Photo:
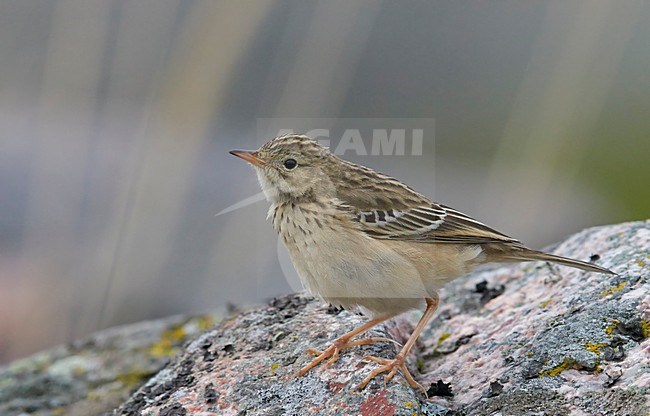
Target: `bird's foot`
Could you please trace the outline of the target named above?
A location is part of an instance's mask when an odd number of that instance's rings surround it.
[[[312,361],[297,372],[295,376],[300,377],[322,362],[327,359],[326,366],[328,368],[338,360],[340,351],[356,346],[372,344],[376,342],[389,342],[398,343],[390,338],[376,337],[353,341],[348,340],[350,339],[340,338],[334,341],[328,348],[323,351],[311,348],[307,350],[307,353],[317,356]]]
[[[398,354],[395,359],[387,359],[371,356],[366,356],[361,360],[374,362],[379,364],[381,366],[371,371],[369,375],[360,382],[355,388],[360,390],[365,388],[370,381],[377,376],[383,373],[388,373],[384,375],[384,385],[393,378],[398,371],[401,371],[409,385],[413,388],[416,388],[420,390],[426,395],[426,391],[422,385],[415,380],[408,370],[404,362],[406,360],[402,355]]]

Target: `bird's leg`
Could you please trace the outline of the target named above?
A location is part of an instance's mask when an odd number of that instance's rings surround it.
[[[364,360],[375,362],[381,365],[375,369],[361,382],[354,388],[363,389],[373,378],[382,373],[388,372],[384,377],[385,383],[392,379],[399,369],[402,373],[412,388],[419,388],[426,396],[426,392],[422,385],[415,381],[405,365],[405,360],[420,334],[428,322],[434,314],[438,306],[439,299],[437,296],[434,298],[426,298],[427,306],[416,327],[406,343],[394,359],[387,359],[371,356],[364,357]]]
[[[352,338],[365,332],[387,319],[388,318],[377,318],[369,321],[355,329],[343,335],[334,341],[326,350],[322,351],[314,349],[308,349],[307,352],[316,356],[312,361],[297,372],[295,376],[299,377],[304,375],[311,369],[329,357],[327,364],[328,367],[338,360],[339,352],[347,348],[360,345],[366,345],[381,341],[396,342],[388,338],[370,338],[354,341],[350,341]]]

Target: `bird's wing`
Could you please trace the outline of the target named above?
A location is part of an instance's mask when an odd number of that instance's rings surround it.
[[[364,167],[348,163],[347,177],[338,184],[337,193],[346,210],[364,233],[376,239],[406,240],[427,243],[455,243],[472,244],[504,243],[522,244],[518,241],[491,228],[452,208],[433,202],[396,179]]]
[[[440,243],[482,244],[491,243],[519,243],[518,241],[475,220],[468,216],[448,207],[434,203],[427,205],[398,210],[391,209],[383,210],[383,209],[359,211],[353,214],[353,220],[358,223],[361,230],[371,237],[379,239],[404,240],[421,242]]]

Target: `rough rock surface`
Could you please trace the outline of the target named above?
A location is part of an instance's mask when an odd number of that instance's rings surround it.
[[[378,378],[360,393],[351,389],[376,365],[360,361],[364,355],[394,356],[396,347],[388,342],[347,350],[332,368],[317,368],[298,380],[290,376],[310,359],[304,352],[310,346],[320,347],[362,322],[361,318],[346,312],[331,311],[317,301],[296,295],[274,300],[269,306],[236,316],[194,340],[177,359],[130,398],[115,414],[173,415],[418,415],[647,415],[650,408],[650,263],[650,222],[637,222],[586,230],[558,245],[553,251],[566,256],[594,261],[617,272],[620,276],[611,276],[540,263],[517,264],[481,271],[448,286],[442,295],[440,311],[418,345],[410,365],[420,382],[428,388],[429,399],[408,387],[401,376],[386,385]],[[402,343],[419,316],[415,312],[376,329],[370,336],[391,336]]]
[[[363,356],[371,354],[388,358],[395,353],[391,343],[384,343],[347,350],[331,369],[317,369],[298,379],[291,377],[309,359],[304,350],[312,346],[322,347],[332,338],[350,330],[362,323],[363,319],[347,312],[334,310],[311,298],[299,295],[291,295],[273,300],[268,307],[247,312],[224,321],[216,330],[204,334],[189,344],[173,365],[163,370],[122,406],[115,414],[138,415],[297,415],[356,415],[411,414],[418,411],[419,401],[417,393],[400,383],[392,383],[386,386],[376,384],[361,393],[351,391],[352,383],[359,383],[365,375],[361,368],[369,368],[360,361]],[[385,328],[369,332],[373,336],[389,337]]]
[[[155,321],[142,322],[137,324],[113,328],[96,333],[84,339],[37,354],[25,359],[19,360],[4,368],[0,368],[0,416],[24,415],[53,415],[86,416],[107,414],[122,403],[140,386],[160,370],[177,354],[184,343],[214,325],[217,319],[216,313],[190,317],[177,316]]]
[[[450,386],[453,396],[444,398],[435,397],[430,400],[469,415],[649,415],[650,408],[650,221],[645,221],[588,229],[571,237],[552,249],[555,253],[585,260],[591,259],[616,272],[619,276],[606,275],[541,263],[529,263],[479,272],[448,285],[438,315],[420,339],[421,382],[442,382]]]
[[[340,360],[330,368],[318,367],[297,380],[291,376],[311,358],[304,351],[309,347],[325,348],[331,340],[363,322],[362,317],[334,309],[299,294],[273,300],[270,305],[236,315],[190,341],[178,355],[116,410],[113,415],[421,415],[612,415],[648,416],[650,408],[650,221],[595,228],[576,234],[552,249],[554,253],[594,261],[619,273],[616,277],[541,263],[514,264],[485,269],[449,284],[441,295],[441,308],[419,341],[408,362],[412,372],[428,390],[429,398],[408,387],[400,375],[386,385],[378,378],[360,393],[351,389],[377,364],[360,361],[366,355],[393,357],[397,346],[384,342],[343,351]],[[24,370],[29,377],[57,374],[49,363],[39,373],[35,358],[28,371],[14,365],[0,373],[0,403],[10,397],[14,405],[22,393],[18,387]],[[371,331],[369,336],[387,336],[403,343],[420,315],[413,311]],[[109,387],[99,387],[92,395],[61,393],[50,385],[41,383],[42,395],[48,399],[64,396],[69,404],[73,396],[87,404],[91,397],[108,397]],[[68,355],[55,361],[66,370],[68,379],[76,379],[72,368],[79,357],[69,350]],[[110,360],[95,363],[95,368],[105,372]],[[104,414],[90,411],[78,414]]]

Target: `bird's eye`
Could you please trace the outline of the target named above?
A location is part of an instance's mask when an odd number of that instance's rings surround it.
[[[288,170],[293,170],[298,164],[296,160],[294,159],[288,159],[284,161],[283,166]]]

